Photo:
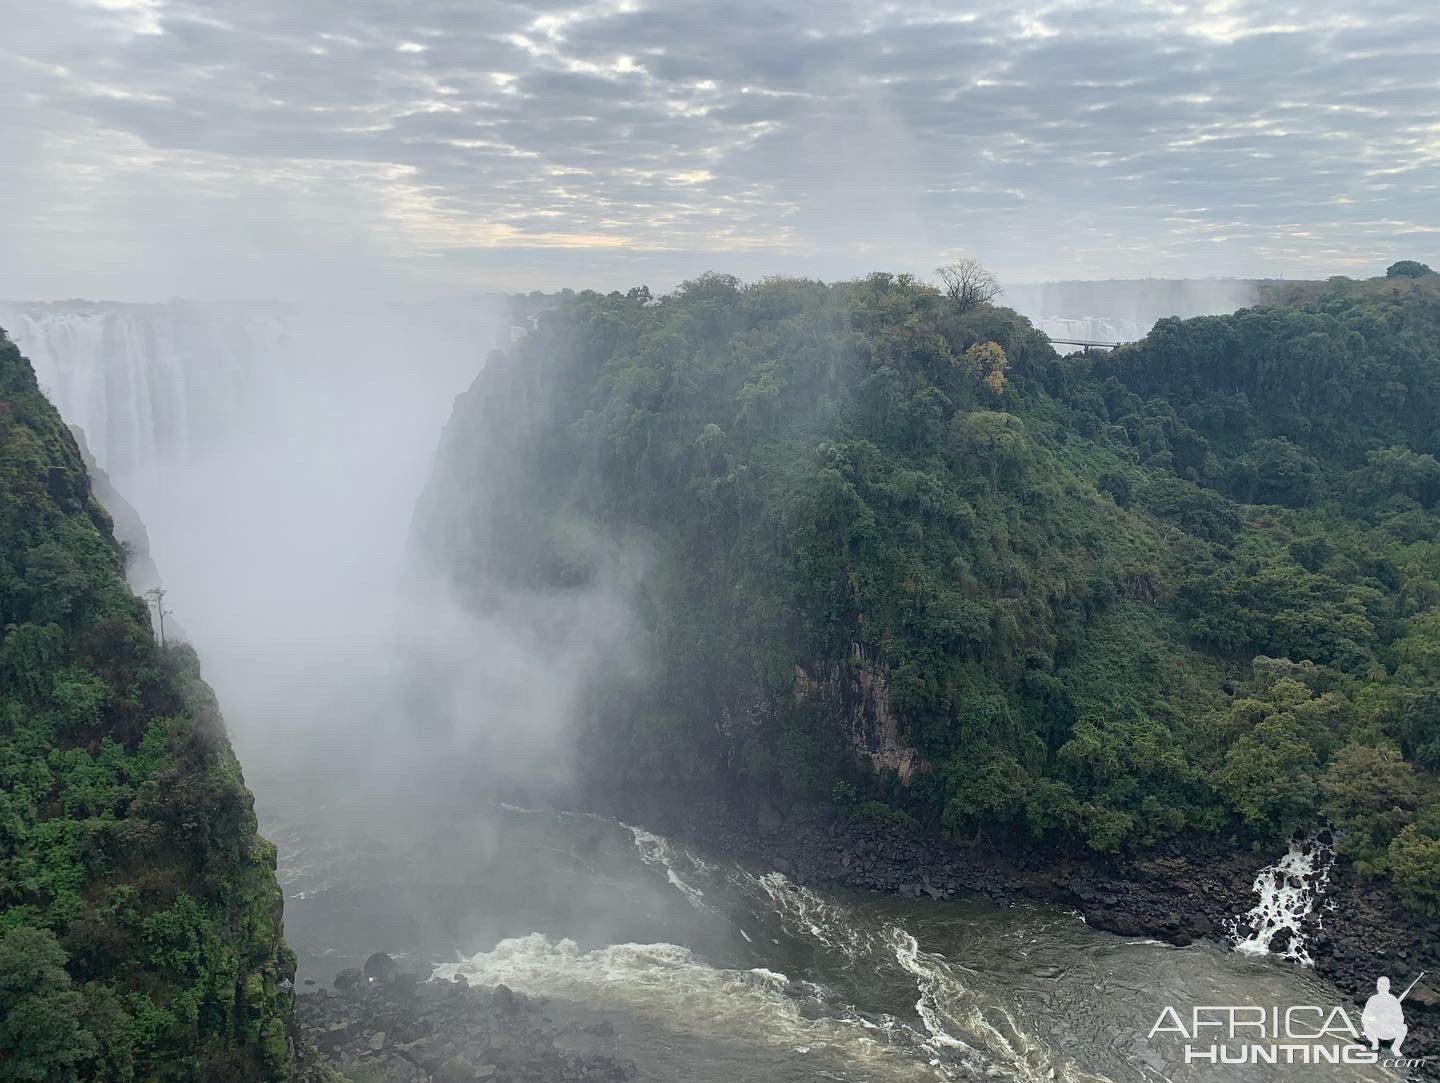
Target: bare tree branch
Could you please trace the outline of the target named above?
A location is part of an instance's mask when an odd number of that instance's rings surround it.
[[[992,273],[985,268],[979,261],[972,258],[964,258],[939,267],[936,272],[940,277],[948,295],[962,314],[980,304],[990,303],[1004,291]]]
[[[165,625],[165,619],[172,611],[165,607],[164,600],[167,592],[164,588],[156,587],[145,592],[145,597],[153,603],[158,620],[159,641],[162,648],[166,646]]]

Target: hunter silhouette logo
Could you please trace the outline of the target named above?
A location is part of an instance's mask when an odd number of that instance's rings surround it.
[[[1426,973],[1422,971],[1397,998],[1391,991],[1390,978],[1381,975],[1357,1020],[1353,1010],[1340,1005],[1295,1004],[1289,1005],[1195,1005],[1186,1013],[1166,1005],[1147,1036],[1152,1040],[1164,1036],[1168,1041],[1182,1041],[1185,1064],[1233,1065],[1324,1064],[1378,1064],[1388,1067],[1408,1068],[1423,1065],[1427,1058],[1404,1059],[1400,1052],[1409,1032],[1402,1004]],[[1389,1053],[1381,1052],[1382,1043],[1389,1043]]]
[[[1424,975],[1423,971],[1398,998],[1391,994],[1389,977],[1381,976],[1376,981],[1376,992],[1367,1001],[1362,1014],[1362,1032],[1373,1050],[1377,1050],[1381,1041],[1391,1041],[1391,1055],[1399,1056],[1403,1042],[1408,1033],[1401,1004]]]

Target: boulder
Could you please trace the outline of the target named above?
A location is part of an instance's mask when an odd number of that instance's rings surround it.
[[[419,975],[410,971],[397,971],[391,975],[388,984],[394,992],[403,997],[412,997],[416,995],[419,982]]]
[[[807,1020],[814,1021],[825,1017],[826,1011],[824,1004],[816,998],[808,997],[797,1001],[797,1010],[801,1017]]]
[[[334,988],[342,992],[348,992],[360,986],[364,980],[364,976],[359,968],[346,968],[337,974],[333,980]]]
[[[335,1023],[317,1032],[312,1029],[316,1044],[323,1052],[329,1053],[337,1051],[348,1043],[353,1036],[359,1032],[360,1024],[358,1020]]]
[[[397,964],[391,957],[382,952],[376,952],[366,960],[363,969],[364,978],[385,983],[393,976],[397,969]]]

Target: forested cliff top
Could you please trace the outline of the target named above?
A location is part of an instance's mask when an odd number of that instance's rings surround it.
[[[507,353],[496,355],[455,409],[418,522],[419,534],[475,608],[524,589],[559,598],[603,579],[627,590],[644,671],[598,680],[584,712],[579,757],[589,778],[638,787],[741,786],[967,837],[1112,851],[1195,830],[1254,843],[1328,820],[1342,829],[1341,850],[1426,910],[1440,902],[1440,547],[1436,541],[1440,495],[1440,277],[1331,280],[1233,315],[1162,321],[1142,342],[1113,352],[1062,357],[1021,317],[1002,307],[963,304],[910,277],[881,274],[843,284],[705,276],[658,300],[644,290],[568,297]]]

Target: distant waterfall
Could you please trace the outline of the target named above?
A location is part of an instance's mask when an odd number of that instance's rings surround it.
[[[1055,338],[1103,342],[1125,342],[1138,340],[1148,333],[1157,320],[1174,315],[1183,318],[1228,313],[1256,302],[1256,283],[1245,279],[1137,279],[1131,280],[1043,282],[1007,286],[998,302],[1025,314],[1039,330]]]
[[[174,622],[200,650],[247,764],[288,763],[303,735],[346,724],[385,699],[381,676],[394,653],[394,631],[402,605],[410,517],[455,396],[473,381],[492,349],[510,342],[509,300],[493,295],[422,305],[299,306],[275,303],[0,304],[0,324],[33,362],[40,383],[67,422],[83,432],[99,471],[95,488],[130,537],[147,534],[154,567],[131,567],[132,585],[142,588],[163,580]]]
[[[1037,328],[1051,338],[1065,340],[1111,343],[1121,343],[1137,341],[1149,331],[1155,321],[1119,320],[1101,317],[1051,317],[1031,318]]]
[[[0,324],[32,362],[41,385],[69,423],[82,429],[95,459],[124,490],[163,484],[166,467],[260,441],[282,440],[323,423],[340,396],[381,381],[396,409],[407,409],[415,376],[428,385],[435,374],[460,389],[479,370],[489,350],[509,342],[503,297],[486,297],[425,305],[377,305],[362,309],[308,308],[277,303],[208,303],[178,300],[160,304],[0,302]]]
[[[285,373],[295,361],[291,355],[293,314],[279,306],[223,306],[173,302],[155,305],[66,303],[19,305],[0,302],[0,324],[32,362],[41,385],[69,423],[82,428],[95,459],[118,480],[155,478],[158,466],[167,459],[191,455],[266,411],[283,394]]]

